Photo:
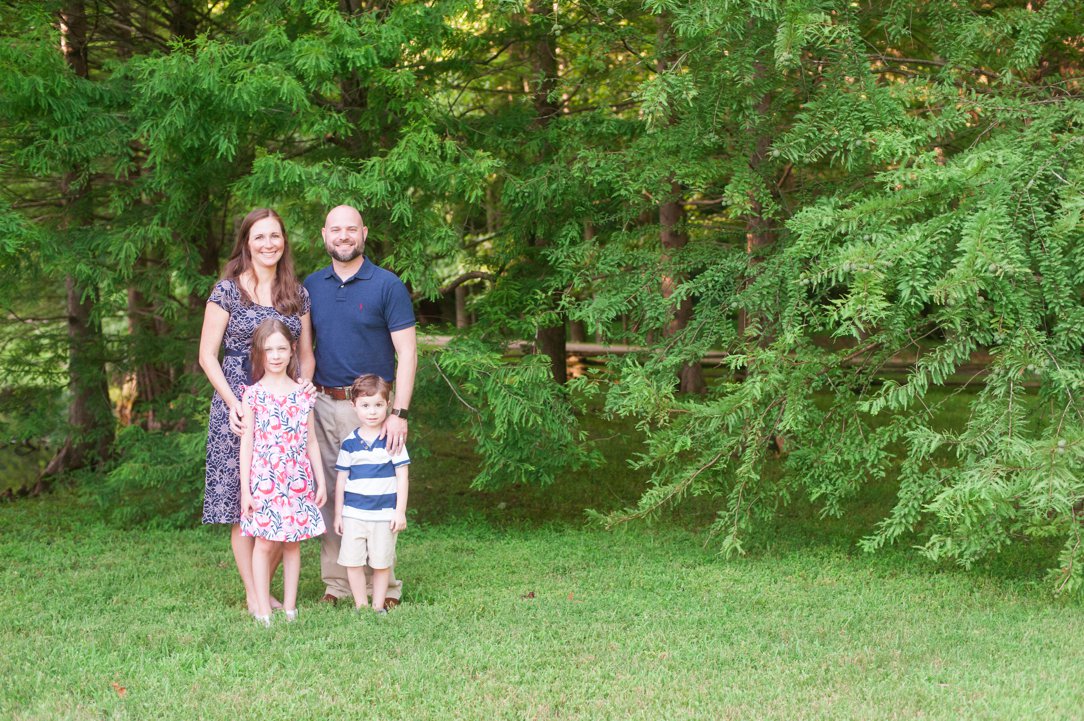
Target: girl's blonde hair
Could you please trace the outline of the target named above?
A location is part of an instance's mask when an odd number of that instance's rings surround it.
[[[264,346],[269,337],[277,333],[281,334],[288,341],[291,351],[291,357],[286,370],[287,375],[292,379],[296,379],[298,374],[298,361],[296,349],[296,342],[289,328],[280,320],[276,318],[267,318],[259,324],[254,333],[250,350],[251,376],[253,384],[258,381],[265,375],[265,355]]]

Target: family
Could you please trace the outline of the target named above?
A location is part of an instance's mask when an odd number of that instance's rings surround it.
[[[368,231],[358,210],[345,204],[329,211],[321,234],[332,263],[298,283],[284,223],[272,209],[254,209],[243,219],[222,277],[207,300],[198,359],[214,389],[209,420],[203,524],[230,524],[232,551],[245,592],[249,613],[261,624],[270,625],[273,610],[282,609],[286,620],[296,620],[301,540],[321,536],[321,574],[326,590],[321,602],[333,604],[352,596],[357,607],[384,613],[399,603],[403,586],[394,573],[396,535],[405,529],[408,491],[407,419],[417,363],[416,326],[410,295],[401,279],[363,256]],[[284,582],[281,602],[270,595],[270,578],[281,562]]]

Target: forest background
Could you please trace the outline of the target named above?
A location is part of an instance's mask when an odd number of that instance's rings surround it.
[[[930,557],[970,564],[1017,541],[1054,538],[1063,547],[1049,578],[1058,592],[1081,589],[1084,434],[1084,278],[1083,15],[1079,2],[752,0],[550,2],[291,0],[240,2],[73,1],[0,4],[0,411],[9,496],[44,490],[59,477],[75,482],[124,524],[192,525],[198,516],[209,387],[195,363],[199,323],[238,218],[254,206],[274,206],[284,217],[301,270],[326,263],[318,229],[327,208],[346,201],[362,208],[371,231],[367,254],[402,277],[417,300],[423,332],[446,331],[453,340],[422,354],[418,410],[463,428],[481,458],[475,488],[541,484],[599,463],[599,450],[581,428],[586,413],[628,419],[642,441],[632,464],[651,475],[637,506],[597,517],[612,526],[704,497],[718,511],[708,533],[721,551],[741,552],[749,531],[798,498],[833,517],[874,484],[892,484],[897,502],[861,543],[870,551],[905,539]],[[585,339],[633,348],[570,380],[565,343]],[[945,424],[948,406],[967,420]]]

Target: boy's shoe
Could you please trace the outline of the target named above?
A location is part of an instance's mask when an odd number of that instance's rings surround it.
[[[400,605],[401,601],[399,598],[395,598],[387,597],[383,605],[383,611],[389,611]]]
[[[387,615],[388,611],[386,608],[384,608],[374,611],[375,615],[382,616]]]

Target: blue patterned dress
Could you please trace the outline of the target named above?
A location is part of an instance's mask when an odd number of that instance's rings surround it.
[[[235,524],[240,522],[240,477],[239,468],[240,438],[229,429],[229,408],[216,391],[211,403],[206,454],[206,482],[202,523],[207,524],[218,523]],[[310,311],[309,295],[303,286],[299,286],[301,309],[299,315],[285,316],[272,307],[245,303],[237,286],[232,280],[221,280],[215,286],[208,300],[219,305],[230,314],[223,340],[225,355],[222,361],[222,370],[235,396],[241,398],[243,385],[249,384],[244,357],[248,355],[254,330],[267,318],[277,318],[286,324],[297,341],[301,331],[301,317]]]

